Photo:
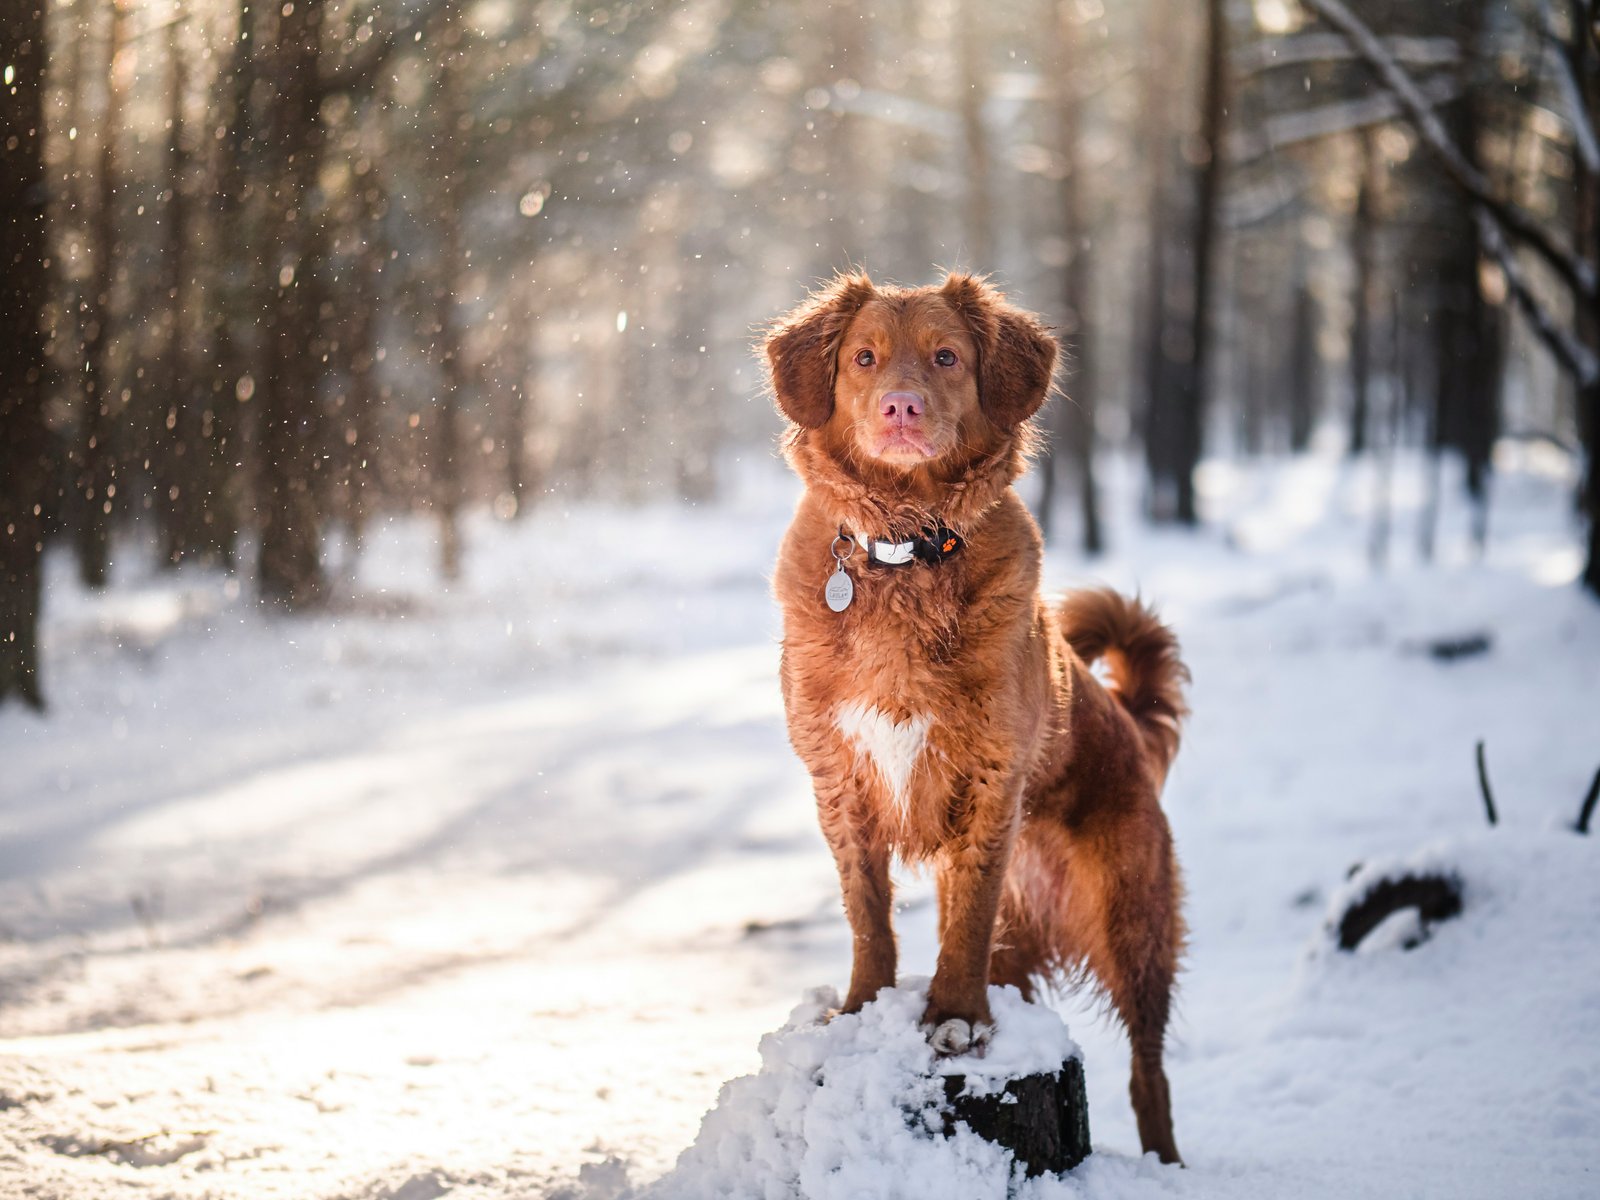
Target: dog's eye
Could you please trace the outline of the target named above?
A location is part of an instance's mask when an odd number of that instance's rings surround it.
[[[857,365],[863,367],[870,367],[875,365],[876,360],[874,352],[870,349],[861,349],[856,355],[854,360]]]
[[[956,365],[958,361],[956,353],[952,350],[948,348],[941,348],[935,353],[934,358],[935,363],[942,367],[952,367]]]

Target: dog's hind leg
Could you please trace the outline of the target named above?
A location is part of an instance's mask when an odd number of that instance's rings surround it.
[[[1128,1033],[1132,1052],[1130,1095],[1144,1152],[1155,1151],[1163,1163],[1181,1163],[1173,1133],[1169,1089],[1163,1063],[1164,1043],[1183,928],[1179,908],[1181,889],[1164,817],[1155,809],[1099,815],[1071,836],[1068,865],[1069,902],[1063,911],[1066,953],[1079,952],[1112,1001]]]
[[[1130,1097],[1135,1114],[1143,1151],[1156,1151],[1162,1163],[1181,1163],[1173,1132],[1169,1088],[1163,1062],[1164,1042],[1170,1004],[1171,979],[1156,970],[1134,985],[1137,994],[1125,1003],[1119,999],[1116,1003],[1129,1032],[1132,1054]]]

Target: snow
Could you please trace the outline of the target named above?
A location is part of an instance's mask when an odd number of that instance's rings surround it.
[[[926,1003],[927,979],[906,979],[855,1014],[826,1017],[841,1001],[832,987],[813,990],[780,1030],[761,1039],[761,1072],[729,1082],[674,1171],[646,1193],[661,1200],[715,1196],[786,1197],[799,1195],[818,1200],[862,1200],[867,1197],[948,1195],[974,1197],[1004,1189],[1014,1170],[1009,1154],[960,1125],[949,1139],[943,1136],[944,1075],[965,1075],[967,1093],[986,1095],[1002,1089],[1008,1079],[1053,1072],[1078,1052],[1059,1017],[1048,1009],[1024,1002],[1014,987],[989,989],[997,1032],[982,1058],[968,1055],[936,1060],[919,1022]]]
[[[339,607],[304,619],[262,613],[237,582],[206,572],[147,573],[129,546],[106,595],[81,593],[59,554],[47,559],[46,716],[0,712],[0,1195],[86,1200],[127,1196],[618,1200],[671,1187],[724,1128],[757,1145],[761,1098],[794,1094],[793,1063],[842,1049],[870,1018],[886,1022],[871,1048],[915,1050],[904,1016],[935,952],[930,884],[914,874],[897,881],[904,984],[873,1017],[771,1033],[808,989],[846,984],[850,941],[804,775],[784,737],[768,571],[795,492],[774,461],[758,461],[718,506],[627,509],[546,502],[522,523],[470,522],[466,577],[449,590],[432,581],[432,527],[416,518],[379,528]],[[1165,798],[1186,876],[1191,939],[1168,1056],[1182,1171],[1138,1156],[1122,1034],[1088,994],[1054,1004],[1083,1051],[1096,1153],[1065,1179],[1028,1183],[1038,1197],[1570,1197],[1593,1192],[1600,1102],[1600,844],[1570,831],[1600,750],[1600,607],[1571,584],[1579,563],[1565,468],[1532,450],[1501,454],[1487,556],[1475,559],[1451,479],[1434,566],[1417,564],[1410,546],[1427,485],[1419,462],[1397,464],[1389,571],[1368,566],[1372,473],[1320,452],[1287,463],[1207,464],[1200,533],[1152,532],[1138,524],[1130,464],[1109,463],[1111,559],[1088,566],[1058,547],[1045,564],[1052,587],[1100,580],[1142,592],[1177,629],[1194,674],[1193,713]],[[1459,874],[1466,908],[1411,951],[1401,926],[1377,930],[1354,955],[1334,950],[1328,929],[1363,874],[1415,860]],[[1502,824],[1486,829],[1472,761],[1484,738]],[[1488,652],[1440,662],[1429,641],[1487,633]],[[985,1189],[903,1191],[930,1198],[1006,1194],[998,1166]],[[839,1127],[799,1151],[848,1157]],[[1003,1012],[988,1064],[1010,1037]]]

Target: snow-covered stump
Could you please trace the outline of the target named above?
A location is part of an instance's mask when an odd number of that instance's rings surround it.
[[[1081,1055],[1057,1013],[1024,1001],[1014,988],[989,989],[996,1033],[981,1055],[936,1058],[918,1021],[926,1005],[926,980],[904,980],[855,1014],[833,1015],[840,1001],[832,988],[814,990],[781,1029],[762,1038],[760,1072],[726,1083],[692,1146],[681,1156],[675,1170],[647,1193],[653,1197],[753,1196],[835,1200],[935,1196],[1032,1196],[1045,1181],[1030,1178],[1072,1169],[1090,1152]]]
[[[944,1090],[951,1109],[946,1121],[947,1135],[962,1121],[983,1139],[1010,1150],[1029,1176],[1064,1173],[1081,1163],[1091,1151],[1086,1092],[1081,1060],[1075,1057],[1066,1059],[1054,1073],[1033,1074],[1006,1082],[1003,1092],[967,1095],[965,1076],[944,1076]]]

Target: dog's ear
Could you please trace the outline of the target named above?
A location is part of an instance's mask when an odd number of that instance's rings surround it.
[[[1003,295],[980,277],[962,273],[949,275],[940,292],[965,319],[978,345],[977,377],[980,403],[989,420],[1004,428],[1012,428],[1034,414],[1044,402],[1052,386],[1057,353],[1056,339],[1036,316],[1007,303]]]
[[[780,410],[791,421],[805,428],[820,428],[830,419],[834,405],[834,387],[839,343],[857,311],[878,293],[865,273],[841,274],[771,326],[764,341],[771,383]]]

